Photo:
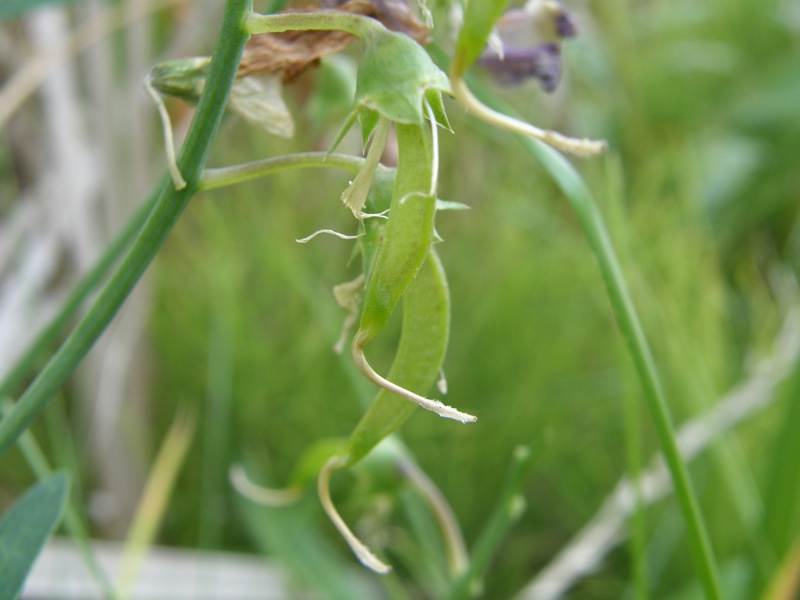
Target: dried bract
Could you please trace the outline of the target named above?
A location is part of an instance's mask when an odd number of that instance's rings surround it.
[[[253,35],[248,43],[241,61],[238,73],[239,77],[255,74],[267,74],[281,72],[283,82],[288,83],[292,81],[307,69],[318,64],[320,58],[344,50],[355,38],[351,34],[341,31],[331,31],[291,31],[283,33],[269,33]],[[336,6],[335,11],[371,17],[382,23],[387,29],[404,33],[420,44],[425,44],[429,34],[428,28],[418,20],[410,9],[402,2],[383,0],[350,0]],[[304,11],[293,8],[292,12],[326,12],[317,8],[312,8]]]

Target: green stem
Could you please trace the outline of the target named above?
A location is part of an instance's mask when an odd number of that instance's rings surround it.
[[[110,269],[141,228],[148,214],[155,204],[156,197],[154,194],[134,215],[123,230],[110,244],[94,267],[78,282],[61,306],[58,312],[38,335],[23,354],[0,382],[0,399],[10,397],[14,390],[33,369],[35,364],[55,341],[61,332],[91,293],[100,283]]]
[[[199,190],[211,190],[252,180],[278,171],[285,170],[311,168],[334,168],[354,173],[358,172],[366,159],[345,154],[321,152],[304,152],[265,159],[228,167],[209,169],[205,171],[199,186]],[[379,171],[389,171],[387,167],[379,166]]]
[[[227,0],[225,8],[220,36],[209,70],[206,84],[179,160],[180,169],[189,185],[178,192],[168,178],[163,179],[157,202],[125,259],[101,293],[91,308],[21,397],[7,417],[0,422],[0,455],[4,454],[34,419],[74,370],[109,324],[158,251],[173,226],[197,189],[210,145],[218,128],[248,35],[243,26],[243,20],[251,9],[251,1]]]
[[[481,581],[493,558],[513,525],[518,521],[525,509],[525,502],[520,491],[538,453],[527,447],[517,447],[514,452],[505,484],[491,517],[485,526],[476,543],[468,570],[455,580],[447,595],[445,600],[457,600],[476,596],[481,586]]]
[[[385,30],[382,24],[376,20],[365,16],[344,13],[337,11],[322,11],[313,13],[284,13],[273,15],[249,14],[245,20],[245,28],[251,34],[276,33],[291,31],[321,30],[328,31],[344,31],[364,40],[368,39],[374,33]]]
[[[634,363],[637,374],[645,392],[646,403],[659,437],[660,444],[669,469],[686,526],[691,550],[706,597],[710,600],[722,599],[714,554],[692,483],[677,446],[672,419],[655,363],[602,216],[592,194],[575,168],[557,151],[541,142],[525,137],[519,137],[525,148],[543,164],[566,196],[578,218],[600,269],[613,311]],[[498,107],[505,112],[509,112],[506,107]],[[500,102],[489,100],[496,105]]]

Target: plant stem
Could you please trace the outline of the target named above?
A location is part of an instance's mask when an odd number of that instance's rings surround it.
[[[209,169],[205,171],[199,186],[199,190],[211,190],[247,181],[282,170],[310,168],[335,168],[354,173],[358,172],[364,162],[364,158],[344,154],[323,152],[304,152],[265,159],[228,167]],[[390,170],[379,165],[378,170]]]
[[[520,135],[539,140],[559,150],[579,156],[592,156],[604,152],[607,148],[607,142],[584,139],[578,139],[570,138],[554,131],[540,129],[528,123],[508,116],[500,112],[493,110],[476,99],[462,78],[453,76],[451,79],[453,90],[458,101],[477,117],[486,122],[499,128],[504,129]]]
[[[219,126],[248,34],[243,27],[244,18],[252,8],[249,0],[227,0],[224,12],[219,40],[210,65],[206,84],[179,160],[180,169],[189,185],[178,192],[168,177],[163,178],[157,202],[123,262],[104,288],[91,308],[21,397],[7,417],[0,422],[0,455],[4,454],[12,445],[18,436],[25,430],[78,365],[111,321],[154,257],[182,212],[197,189],[209,148]]]
[[[344,31],[364,40],[368,39],[370,35],[377,31],[385,30],[382,24],[376,20],[365,16],[345,13],[336,11],[324,11],[313,13],[284,13],[273,15],[264,15],[252,13],[247,16],[244,23],[246,29],[250,34],[277,33],[288,31],[322,30],[327,31]]]

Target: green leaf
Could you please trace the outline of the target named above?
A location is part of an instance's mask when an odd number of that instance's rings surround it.
[[[380,115],[375,111],[367,109],[361,109],[358,113],[358,118],[361,129],[362,139],[362,151],[366,150],[370,138],[380,119]]]
[[[426,90],[425,99],[429,106],[434,120],[436,124],[450,132],[453,133],[453,132],[446,114],[442,97],[438,91],[433,89]]]
[[[69,477],[64,473],[56,473],[41,481],[25,493],[5,514],[0,522],[0,598],[14,598],[18,596],[29,572],[46,541],[51,535],[59,521],[66,503],[69,484]]]
[[[425,115],[423,101],[431,96],[428,91],[451,93],[449,79],[432,61],[423,48],[408,36],[386,30],[372,33],[365,41],[366,48],[358,71],[355,102],[358,109],[370,109],[393,121],[405,124],[422,124]],[[441,100],[434,104],[436,111],[441,111]]]
[[[462,72],[474,63],[485,47],[490,33],[494,25],[507,6],[509,0],[470,0],[467,4],[464,16],[464,22],[457,41],[456,50],[454,59],[456,72]]]
[[[328,151],[329,153],[333,153],[344,138],[358,117],[358,111],[352,111],[347,117],[344,123],[340,128],[335,137]]]

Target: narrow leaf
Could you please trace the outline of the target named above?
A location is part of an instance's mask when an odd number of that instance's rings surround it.
[[[0,522],[0,598],[16,598],[19,594],[27,576],[37,557],[58,523],[66,503],[69,484],[69,477],[64,473],[56,473],[38,483],[27,491],[5,514]]]

